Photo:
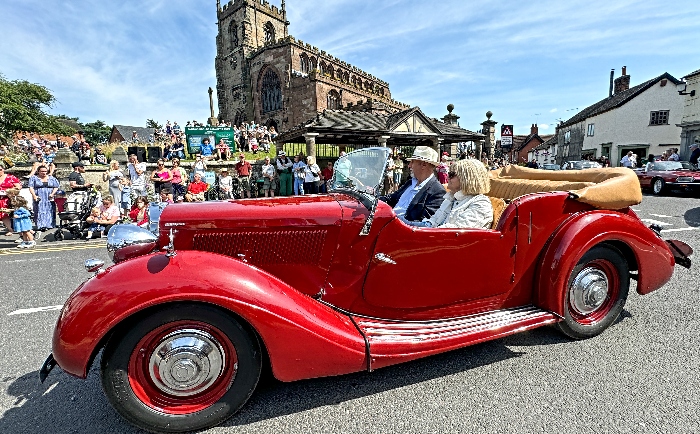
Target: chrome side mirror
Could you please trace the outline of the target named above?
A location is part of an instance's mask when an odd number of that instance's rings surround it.
[[[107,250],[109,255],[113,262],[117,263],[134,256],[138,256],[149,253],[154,249],[157,243],[157,237],[148,230],[132,224],[115,225],[110,229],[107,239]]]

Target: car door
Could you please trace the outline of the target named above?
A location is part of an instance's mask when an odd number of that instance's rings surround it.
[[[643,169],[640,169],[636,170],[640,183],[641,188],[646,188],[651,186],[651,180],[654,174],[654,173],[653,169],[648,171],[646,171]]]
[[[368,303],[377,306],[400,309],[430,308],[497,296],[510,290],[514,265],[515,225],[502,231],[471,229],[443,229],[410,227],[396,218],[384,228],[378,237],[363,289],[363,296]]]

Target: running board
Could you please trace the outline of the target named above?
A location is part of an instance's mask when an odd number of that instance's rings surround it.
[[[392,321],[356,316],[351,316],[367,341],[369,358],[368,367],[369,371],[379,368],[491,340],[559,321],[559,317],[549,312],[533,306],[514,308],[491,311],[459,318],[429,321]]]

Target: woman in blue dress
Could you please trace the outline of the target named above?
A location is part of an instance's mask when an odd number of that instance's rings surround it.
[[[34,200],[34,206],[33,208],[36,226],[39,230],[43,230],[55,227],[55,205],[54,198],[59,187],[59,183],[57,179],[48,174],[48,167],[41,165],[37,170],[36,175],[29,178],[29,188]]]

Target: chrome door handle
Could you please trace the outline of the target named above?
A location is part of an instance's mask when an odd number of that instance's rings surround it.
[[[389,256],[383,253],[378,253],[375,255],[375,259],[389,264],[396,265],[396,262]]]

